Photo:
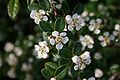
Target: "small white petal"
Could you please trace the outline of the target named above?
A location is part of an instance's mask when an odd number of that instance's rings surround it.
[[[66,37],[62,39],[62,41],[65,45],[67,43],[69,39],[67,38],[69,37]]]
[[[65,18],[68,24],[70,24],[72,21],[72,19],[70,15],[67,15]]]
[[[74,68],[74,70],[78,71],[77,70],[79,69],[79,65],[75,65]]]
[[[47,42],[45,41],[41,42],[43,43],[43,45],[47,46]]]
[[[48,17],[47,16],[43,16],[43,21],[48,21]]]
[[[49,51],[49,47],[46,46],[45,49],[48,54]]]
[[[79,29],[81,28],[79,24],[77,27],[76,25],[76,30],[81,30]]]
[[[97,28],[94,32],[95,34],[99,34],[100,32],[99,28],[98,30]]]
[[[78,14],[76,13],[74,14],[73,14],[72,18],[75,19],[79,18],[78,17]]]
[[[84,64],[80,64],[79,67],[80,65],[79,69],[81,70],[85,69],[86,65]]]
[[[115,36],[111,35],[110,36],[110,40],[113,40],[111,41],[115,40]]]
[[[62,32],[61,34],[60,32],[60,36],[66,36],[67,35],[66,32]]]
[[[34,19],[34,21],[36,24],[40,24],[38,23],[42,20],[38,19]]]
[[[93,77],[91,77],[87,80],[95,80],[95,78]]]
[[[30,14],[30,18],[35,19],[35,14],[37,13],[36,10],[32,10]]]
[[[61,9],[62,5],[61,4],[57,4],[56,7],[57,9]]]
[[[120,25],[118,24],[115,25],[115,30],[120,30]]]
[[[53,36],[57,37],[59,34],[59,32],[58,31],[54,31],[53,33],[52,31],[52,36]]]
[[[43,10],[39,10],[39,13],[43,15],[45,14],[45,11]]]
[[[88,48],[92,49],[93,47],[93,45],[91,44],[87,46],[89,47]]]
[[[56,49],[58,49],[58,50],[63,48],[63,44],[62,43],[58,43],[57,45],[56,43]]]
[[[94,31],[95,26],[90,25],[88,28],[90,31]]]
[[[103,47],[107,46],[107,43],[105,42],[101,42],[101,44]]]
[[[68,25],[68,29],[69,31],[73,31],[73,26],[72,25]]]
[[[116,36],[118,35],[118,32],[117,31],[113,31],[113,35]]]
[[[103,76],[103,71],[99,69],[95,69],[95,73],[94,71],[95,75],[95,77],[99,78]]]
[[[107,37],[109,36],[109,32],[104,32],[103,35]]]
[[[47,53],[42,53],[42,58],[45,59],[49,57]]]
[[[104,39],[104,37],[103,36],[99,36],[98,39],[99,41],[103,41]]]
[[[81,60],[79,56],[76,55],[73,57],[72,58],[73,63],[78,64],[79,64]]]
[[[90,22],[90,24],[95,24],[95,20],[93,18]]]
[[[39,51],[40,46],[39,45],[35,45],[35,50],[38,51]]]
[[[55,41],[52,37],[50,40],[50,43],[51,45],[55,45]]]
[[[97,21],[97,23],[101,24],[102,22],[102,20],[100,19],[95,20]]]

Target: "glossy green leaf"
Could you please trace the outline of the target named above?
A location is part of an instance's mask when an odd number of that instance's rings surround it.
[[[39,0],[39,6],[41,6],[41,9],[48,10],[50,9],[50,4],[48,0]]]
[[[52,28],[50,23],[43,21],[41,21],[39,26],[40,26],[41,29],[45,32],[52,32]]]
[[[30,11],[35,10],[39,10],[40,8],[41,7],[37,4],[35,3],[31,3],[33,4],[28,5],[28,8]]]
[[[41,70],[42,75],[46,78],[49,79],[53,76],[49,70],[44,68]]]
[[[82,51],[82,46],[80,42],[76,42],[74,45],[74,54],[80,55],[81,49]]]
[[[63,65],[59,67],[58,67],[55,73],[56,77],[59,79],[60,79],[64,78],[68,71],[68,67],[65,66],[67,65]]]
[[[70,49],[66,48],[62,48],[59,52],[59,55],[64,58],[67,59],[71,59],[72,55],[72,51]]]
[[[63,18],[58,18],[55,23],[54,27],[56,31],[62,32],[64,30],[65,26],[65,19]]]
[[[20,5],[19,0],[10,0],[7,7],[8,13],[8,15],[11,17],[9,18],[15,19],[15,18],[19,11]]]
[[[72,12],[73,14],[78,13],[78,14],[82,14],[83,10],[84,12],[84,8],[83,4],[79,3],[80,4],[76,5]]]
[[[70,8],[68,3],[67,0],[64,0],[62,3],[62,7],[63,13],[67,15],[70,14]]]
[[[45,64],[45,68],[49,70],[56,70],[58,66],[58,65],[52,62],[46,62]]]

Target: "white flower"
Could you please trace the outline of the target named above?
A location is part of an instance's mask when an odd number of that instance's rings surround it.
[[[103,71],[99,69],[95,69],[95,73],[94,71],[95,75],[95,77],[99,78],[103,76]]]
[[[49,80],[58,80],[56,78],[52,78]]]
[[[56,45],[56,49],[58,49],[58,50],[63,48],[63,44],[66,44],[68,41],[69,40],[67,36],[65,35],[67,35],[66,32],[62,32],[60,33],[57,31],[52,32],[52,35],[48,37],[49,40],[51,45]]]
[[[73,63],[77,64],[74,66],[74,70],[78,70],[78,69],[82,70],[87,66],[85,65],[89,65],[91,63],[90,54],[88,51],[85,51],[82,55],[78,56],[76,55],[73,57],[72,58]]]
[[[40,24],[38,23],[43,20],[43,21],[47,21],[48,19],[49,18],[45,15],[45,11],[43,10],[35,11],[37,10],[32,10],[30,14],[30,18],[34,19],[34,21],[36,24]]]
[[[22,49],[20,47],[16,47],[14,48],[14,52],[17,56],[21,56],[23,53]]]
[[[13,66],[7,73],[7,75],[11,78],[15,78],[16,76],[15,68]]]
[[[48,58],[48,54],[47,54],[49,51],[49,47],[47,46],[47,42],[45,41],[41,42],[39,42],[39,45],[35,45],[35,49],[37,52],[37,58],[44,58],[42,59]]]
[[[102,55],[98,52],[94,54],[94,59],[96,60],[100,60],[102,57]]]
[[[21,71],[23,71],[27,72],[31,70],[32,69],[32,65],[27,63],[23,63],[21,69]]]
[[[76,13],[71,17],[70,15],[67,15],[65,18],[68,24],[68,29],[69,31],[73,31],[75,27],[76,30],[80,30],[81,27],[85,26],[85,22],[83,18],[79,15]]]
[[[84,49],[86,46],[91,49],[92,48],[93,48],[94,41],[93,40],[89,35],[84,35],[86,36],[80,36],[80,40],[79,38],[80,41],[83,46]]]
[[[114,36],[109,34],[109,32],[104,32],[102,36],[101,34],[98,38],[99,42],[100,41],[102,42],[100,44],[104,47],[110,44],[110,42],[114,40],[116,38]]]
[[[12,42],[7,42],[5,45],[4,50],[7,52],[11,52],[14,48],[14,44],[10,43]]]
[[[101,32],[100,29],[101,28],[103,27],[102,22],[102,20],[100,19],[95,19],[97,20],[92,19],[89,24],[90,24],[88,28],[89,30],[94,32],[95,34],[99,34]]]
[[[9,55],[6,59],[7,63],[11,66],[16,65],[18,62],[18,58],[12,53],[10,54]]]

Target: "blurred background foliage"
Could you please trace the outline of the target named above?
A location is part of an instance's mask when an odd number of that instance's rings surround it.
[[[43,65],[45,61],[46,60],[40,60],[35,58],[34,49],[34,44],[42,40],[42,34],[40,31],[39,27],[35,25],[35,23],[31,20],[29,16],[30,12],[28,9],[26,0],[19,0],[20,4],[20,8],[18,13],[16,17],[13,19],[10,18],[7,11],[7,7],[9,2],[9,0],[0,0],[0,80],[44,80],[44,78],[41,74],[41,69],[45,66]],[[94,77],[94,71],[96,68],[100,68],[103,71],[104,75],[99,79],[97,80],[109,80],[107,79],[114,80],[119,80],[120,78],[120,47],[118,46],[111,46],[109,47],[98,49],[98,52],[94,54],[93,52],[92,56],[93,56],[91,65],[87,67],[86,74],[83,75],[86,75],[88,78],[92,73]],[[94,14],[98,17],[100,17],[107,21],[108,22],[105,22],[110,24],[105,26],[110,26],[110,30],[112,30],[112,28],[111,27],[117,23],[119,23],[120,25],[120,1],[118,0],[78,0],[72,1],[74,0],[68,0],[70,5],[71,9],[79,2],[83,4],[85,8],[85,10],[91,13],[88,15],[94,15]],[[11,60],[12,62],[9,61]]]

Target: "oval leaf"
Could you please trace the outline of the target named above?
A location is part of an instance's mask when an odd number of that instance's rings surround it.
[[[42,75],[46,78],[49,79],[53,76],[49,70],[44,68],[41,70]]]
[[[76,42],[74,46],[74,54],[80,55],[81,49],[82,51],[82,46],[80,42]]]
[[[72,12],[73,14],[78,13],[78,14],[82,14],[83,10],[84,12],[84,8],[83,4],[79,3],[80,4],[76,5]]]
[[[8,13],[8,15],[11,17],[9,18],[15,19],[15,18],[18,13],[20,6],[19,0],[10,0],[7,7]]]
[[[67,65],[63,65],[59,67],[58,67],[55,73],[56,77],[59,79],[60,79],[64,78],[68,71],[68,67],[65,66]]]
[[[46,62],[45,64],[45,68],[49,70],[56,70],[58,66],[58,65],[52,62]]]
[[[62,48],[59,52],[59,55],[64,58],[67,59],[71,59],[72,55],[72,51],[70,49],[66,48]]]
[[[58,18],[55,23],[55,26],[54,27],[56,31],[62,32],[64,30],[65,26],[65,19],[63,18]]]
[[[50,23],[43,21],[41,21],[39,26],[40,26],[41,29],[45,32],[52,32],[52,28]]]

